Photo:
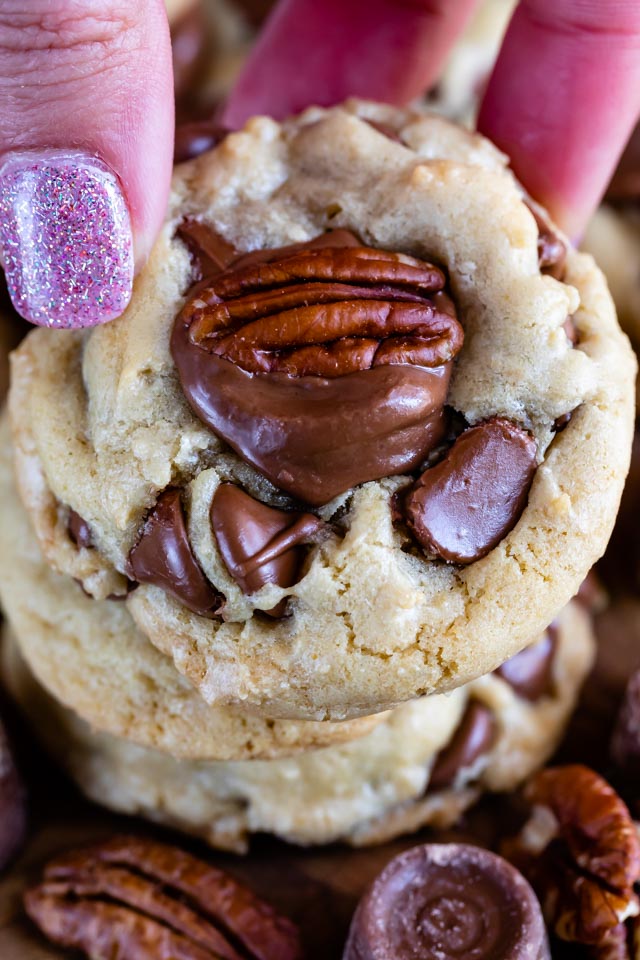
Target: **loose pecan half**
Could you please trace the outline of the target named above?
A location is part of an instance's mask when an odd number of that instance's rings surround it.
[[[115,839],[59,856],[45,867],[43,880],[25,894],[25,907],[32,920],[55,944],[82,951],[93,960],[222,960],[299,960],[302,954],[296,926],[231,877],[174,846],[129,836]]]
[[[640,878],[640,846],[636,829],[626,806],[609,784],[589,768],[578,764],[544,770],[535,776],[525,788],[524,797],[532,809],[532,816],[519,835],[505,845],[504,852],[529,879],[541,900],[547,922],[560,939],[600,947],[611,944],[617,936],[616,928],[640,912],[640,906],[633,886]]]
[[[176,319],[171,347],[185,395],[198,417],[276,485],[306,502],[321,504],[356,484],[413,469],[443,437],[443,411],[453,360],[462,346],[463,335],[452,302],[444,291],[445,277],[440,268],[408,256],[365,247],[346,231],[336,231],[305,244],[243,255],[197,290]]]

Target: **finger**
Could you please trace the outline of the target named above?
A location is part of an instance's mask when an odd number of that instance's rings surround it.
[[[31,322],[54,326],[82,326],[103,322],[120,314],[130,299],[134,266],[144,263],[165,213],[172,163],[173,131],[173,100],[170,43],[163,0],[2,0],[0,7],[0,252],[14,306]]]
[[[222,124],[238,128],[251,114],[264,113],[280,118],[312,104],[331,105],[353,95],[402,105],[420,94],[434,82],[455,39],[478,4],[478,0],[281,0],[254,48],[222,115]]]
[[[522,0],[512,19],[480,110],[478,127],[509,155],[515,172],[535,199],[543,203],[571,237],[578,237],[601,196],[640,110],[640,4],[635,0],[565,0]]]

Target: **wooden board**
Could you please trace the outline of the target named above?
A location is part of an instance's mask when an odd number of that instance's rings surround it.
[[[28,922],[21,909],[22,891],[48,858],[72,846],[126,831],[151,833],[176,842],[232,873],[297,921],[302,929],[307,960],[340,960],[352,912],[365,887],[395,854],[419,842],[461,840],[497,848],[511,810],[510,798],[488,797],[453,831],[425,832],[383,846],[356,850],[338,846],[304,851],[267,838],[257,838],[247,858],[215,853],[199,843],[135,820],[113,816],[86,802],[25,735],[19,720],[17,734],[32,793],[32,829],[28,846],[11,870],[0,881],[0,960],[72,960],[70,953],[50,947]],[[634,608],[632,617],[627,610],[621,630],[621,617],[615,610],[604,614],[598,623],[602,640],[600,658],[557,758],[563,761],[583,761],[609,774],[607,743],[623,680],[633,666],[640,666],[640,605]],[[554,960],[580,957],[581,953],[562,945],[554,946]]]

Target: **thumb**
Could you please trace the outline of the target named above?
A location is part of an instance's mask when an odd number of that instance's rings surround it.
[[[79,327],[105,322],[122,313],[130,299],[134,268],[144,263],[164,217],[171,173],[173,142],[173,97],[170,41],[163,0],[1,0],[0,11],[0,255],[14,307],[29,321],[46,326]]]

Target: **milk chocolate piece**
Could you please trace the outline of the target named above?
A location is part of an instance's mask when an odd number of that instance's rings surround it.
[[[543,638],[509,659],[494,672],[508,683],[521,698],[534,703],[553,691],[553,668],[557,645],[557,628],[552,624],[547,630]]]
[[[148,515],[139,538],[129,554],[130,572],[136,581],[155,585],[168,592],[196,614],[203,616],[215,613],[220,607],[223,599],[206,578],[197,561],[188,538],[180,491],[175,488],[164,492]]]
[[[342,960],[464,960],[548,960],[550,955],[544,922],[538,900],[524,877],[504,859],[479,847],[461,844],[429,844],[412,848],[393,859],[376,879],[360,902],[352,921]]]
[[[255,499],[233,484],[223,483],[216,489],[210,509],[211,523],[220,552],[227,568],[245,594],[254,593],[267,583],[272,583],[284,588],[292,586],[299,578],[306,551],[303,545],[315,541],[324,525],[320,519],[308,513],[287,512],[270,507]],[[268,612],[273,617],[283,616],[286,604],[286,599]]]
[[[25,840],[27,824],[27,805],[26,792],[20,776],[17,770],[4,727],[0,721],[0,872],[12,860]]]
[[[404,515],[410,530],[428,554],[453,563],[471,563],[485,556],[503,539],[516,524],[525,507],[536,467],[536,445],[534,439],[520,427],[506,419],[494,418],[469,429],[459,436],[442,461],[425,471],[404,500]]]
[[[616,765],[625,776],[636,784],[640,784],[640,670],[637,670],[629,679],[614,729],[611,742],[611,754]]]
[[[460,772],[473,766],[475,762],[492,748],[497,735],[497,725],[493,712],[487,707],[475,700],[470,700],[461,721],[450,742],[438,754],[434,763],[428,785],[428,790],[441,790],[453,786]]]
[[[67,524],[67,529],[70,537],[74,544],[80,548],[90,549],[94,546],[91,529],[86,521],[73,509],[69,509]]]
[[[181,124],[176,127],[174,146],[174,164],[178,164],[195,158],[217,146],[229,132],[229,130],[211,120],[201,120]]]
[[[208,225],[193,218],[184,218],[176,231],[176,235],[184,242],[188,249],[191,257],[195,280],[199,281],[219,273],[224,269],[225,265],[237,255],[236,248]]]
[[[442,289],[446,278],[440,269],[415,259],[359,246],[348,231],[335,231],[307,244],[243,255],[190,299],[174,324],[171,347],[185,396],[198,417],[278,487],[305,502],[320,505],[357,484],[414,469],[441,440],[445,429],[443,412],[453,361],[462,344],[462,329],[455,319],[453,305]]]

